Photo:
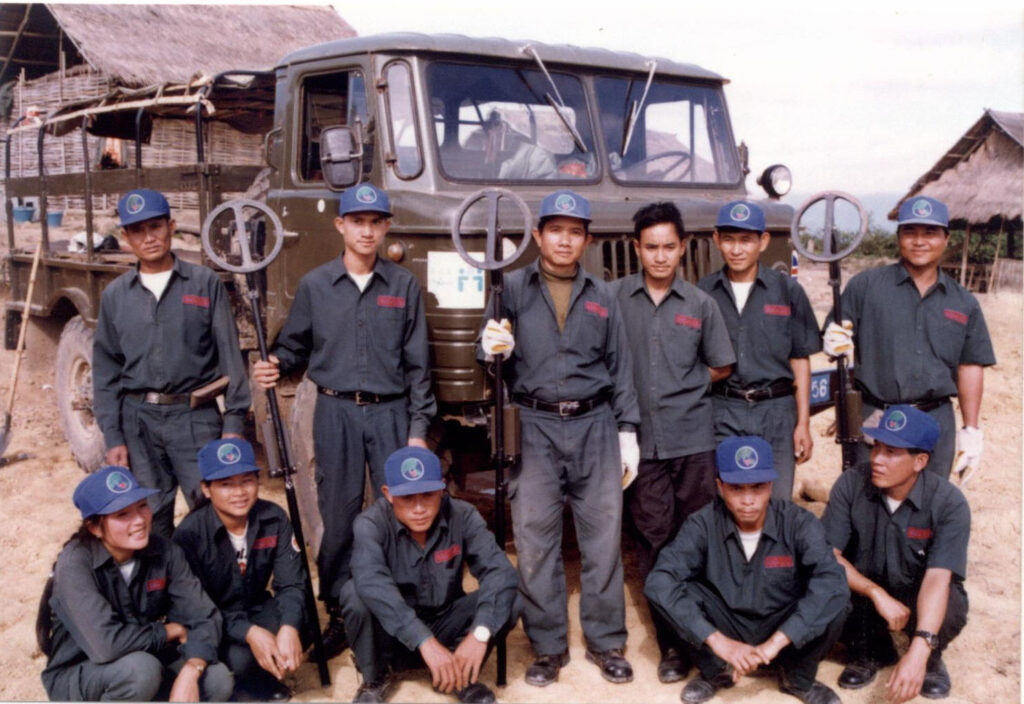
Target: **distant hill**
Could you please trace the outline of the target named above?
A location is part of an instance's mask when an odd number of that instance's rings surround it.
[[[896,223],[887,219],[887,213],[896,205],[903,192],[883,192],[879,193],[860,194],[856,193],[851,194],[859,200],[868,213],[871,226],[893,234],[896,230]],[[783,202],[795,208],[799,208],[813,193],[792,193],[783,198]],[[856,227],[856,222],[845,222],[842,216],[844,211],[839,210],[840,226],[844,229],[852,229]],[[814,219],[810,214],[806,216],[805,222],[813,222],[818,225],[818,219]]]

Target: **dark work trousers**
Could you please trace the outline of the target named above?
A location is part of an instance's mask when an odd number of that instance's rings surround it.
[[[567,587],[561,548],[564,504],[570,504],[581,557],[580,619],[587,647],[599,651],[624,647],[626,638],[623,572],[621,557],[622,475],[617,425],[610,406],[605,404],[574,418],[524,408],[521,412],[522,457],[510,474],[509,491],[519,571],[519,607],[527,635],[537,655],[560,654],[568,649]]]
[[[882,663],[895,661],[896,653],[892,638],[886,623],[875,609],[870,599],[853,593],[851,600],[852,610],[847,620],[840,640],[846,648],[849,661],[870,659]],[[944,620],[937,634],[940,643],[932,655],[939,656],[967,623],[968,599],[962,583],[954,580],[950,586],[949,597]],[[896,598],[910,608],[911,614],[904,631],[910,636],[917,630],[917,595],[913,593],[901,594],[889,592]]]
[[[771,444],[774,466],[779,475],[773,486],[772,497],[791,501],[794,482],[795,465],[793,436],[797,415],[795,396],[789,396],[755,402],[715,395],[713,401],[714,432],[716,444],[730,436],[759,436]]]
[[[701,584],[691,582],[687,587],[698,601],[705,617],[725,636],[752,645],[757,645],[767,640],[786,620],[796,608],[796,601],[791,607],[756,620],[751,619],[730,610],[716,593]],[[788,685],[799,690],[806,690],[814,683],[820,661],[834,645],[840,634],[848,611],[848,607],[831,621],[822,633],[799,648],[791,644],[782,649],[772,664],[780,668],[782,676]],[[704,643],[698,648],[684,641],[684,651],[696,665],[704,678],[710,680],[728,665],[721,659]]]
[[[87,660],[75,666],[67,696],[70,701],[159,701],[160,693],[166,701],[174,679],[184,665],[185,659],[180,659],[168,666],[155,655],[137,650],[110,662],[102,664]],[[199,680],[200,701],[227,701],[232,692],[232,676],[226,665],[219,663],[211,663]]]
[[[318,493],[318,506],[323,525],[323,535],[317,560],[321,599],[329,603],[337,603],[342,585],[351,578],[350,563],[353,535],[353,522],[363,506],[365,469],[368,463],[375,498],[379,498],[385,481],[384,466],[387,456],[407,443],[409,423],[406,398],[374,404],[357,405],[355,400],[337,398],[318,393],[315,405],[313,434],[316,463],[315,479]]]
[[[940,433],[938,441],[925,469],[942,477],[948,479],[951,473],[955,453],[957,429],[956,418],[952,403],[946,403],[927,412],[929,415],[939,423]],[[861,442],[856,445],[857,451],[857,464],[869,463],[870,457],[871,445]],[[865,420],[878,409],[864,400],[862,407],[862,415]],[[871,425],[877,426],[877,421],[872,421]],[[879,413],[878,420],[882,417]]]
[[[122,402],[122,427],[129,458],[130,468],[142,486],[160,490],[149,499],[153,514],[152,531],[170,539],[174,529],[174,507],[176,490],[179,485],[190,509],[201,495],[197,452],[209,442],[221,436],[222,420],[216,404],[212,402],[194,410],[187,404],[163,405],[147,404],[125,396]]]
[[[639,533],[638,565],[642,582],[646,580],[662,547],[673,539],[683,521],[714,498],[716,490],[715,480],[716,472],[714,450],[668,459],[641,459],[639,471],[630,493],[629,508],[633,522]],[[660,651],[663,655],[667,649],[678,645],[678,638],[674,629],[655,607],[650,610]]]
[[[239,643],[225,637],[221,643],[219,657],[221,662],[225,663],[234,675],[235,687],[259,698],[265,698],[268,687],[277,680],[259,665],[248,643]],[[260,626],[276,636],[281,626],[280,614],[274,602],[269,600],[261,610],[249,613],[249,621],[254,625]],[[304,646],[313,640],[300,629],[300,640]]]

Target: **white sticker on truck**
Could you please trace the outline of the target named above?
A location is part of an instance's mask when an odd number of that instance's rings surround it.
[[[457,252],[445,252],[429,251],[427,263],[427,291],[435,296],[439,308],[482,309],[485,304],[486,275],[483,270],[467,265]],[[469,256],[483,260],[483,253],[470,251]]]

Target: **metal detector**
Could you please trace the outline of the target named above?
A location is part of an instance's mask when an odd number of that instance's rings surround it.
[[[461,204],[454,216],[451,229],[453,243],[462,260],[470,266],[488,271],[492,305],[495,315],[500,318],[502,309],[503,269],[508,268],[524,254],[531,241],[532,215],[525,201],[511,190],[497,188],[485,188],[470,194]],[[498,545],[504,552],[506,539],[505,510],[506,495],[505,469],[513,463],[518,452],[517,407],[505,405],[505,391],[503,375],[503,355],[497,354],[494,360],[493,394],[494,404],[491,427],[492,453],[491,461],[495,471],[494,518],[495,537]],[[483,260],[475,259],[464,247],[462,226],[469,209],[477,203],[486,200],[488,208]],[[517,249],[507,258],[503,258],[503,240],[498,220],[499,202],[503,198],[515,205],[524,217],[523,238]],[[505,637],[503,633],[496,642],[497,686],[505,686],[507,665]],[[508,444],[513,444],[513,452],[508,452]]]
[[[802,255],[814,262],[829,263],[829,279],[833,300],[833,319],[841,325],[842,320],[841,291],[841,272],[840,261],[852,253],[867,233],[868,225],[868,213],[854,196],[838,191],[823,191],[812,196],[795,212],[791,227],[791,237],[794,248]],[[853,387],[849,373],[846,355],[840,355],[836,360],[838,387],[833,395],[836,409],[837,435],[836,440],[842,447],[842,472],[854,466],[856,455],[856,447],[862,438],[860,430],[862,424],[861,411],[862,407],[861,394]],[[825,221],[820,252],[816,252],[805,246],[800,237],[800,221],[805,213],[820,200],[825,202]],[[860,222],[859,231],[840,250],[835,223],[835,203],[840,200],[851,203],[858,211]]]
[[[264,203],[247,199],[227,201],[213,209],[204,221],[201,234],[203,249],[210,260],[227,271],[245,274],[247,291],[262,361],[268,361],[268,350],[260,302],[260,289],[256,274],[270,265],[280,253],[284,240],[284,228],[276,213]],[[292,477],[295,471],[276,395],[275,389],[266,389],[266,394],[273,425],[277,452],[284,480],[290,520],[306,573],[305,588],[305,607],[312,627],[314,654],[318,667],[321,684],[325,688],[331,684],[315,600],[308,557],[294,484]],[[248,229],[245,209],[253,210],[266,217],[269,224],[267,235],[274,239],[269,254],[262,254],[264,242],[257,241],[255,249],[250,243],[250,238],[255,239],[257,233]],[[213,243],[213,233],[233,233],[232,252],[225,255],[218,252]],[[215,223],[224,213],[231,213],[235,219],[215,228]]]

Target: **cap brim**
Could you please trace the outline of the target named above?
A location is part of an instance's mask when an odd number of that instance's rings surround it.
[[[257,466],[243,463],[239,463],[221,468],[207,476],[203,476],[203,481],[211,481],[224,479],[241,474],[251,473],[260,471]]]
[[[140,211],[142,212],[120,219],[120,227],[125,227],[140,222],[156,218],[171,217],[169,212]]]
[[[912,449],[919,449],[925,451],[929,451],[925,448],[921,448],[914,444],[902,438],[897,434],[882,427],[862,427],[863,434],[874,439],[882,442],[886,445],[893,447]]]
[[[444,481],[434,480],[423,482],[408,482],[395,487],[389,487],[389,493],[393,496],[405,496],[432,492],[445,489],[446,485]]]
[[[754,484],[766,482],[772,482],[778,479],[778,475],[777,470],[771,469],[729,472],[719,472],[719,478],[724,482],[728,484],[735,485]]]
[[[730,223],[727,224],[720,224],[716,225],[716,229],[720,231],[723,230],[736,230],[752,232],[760,234],[765,231],[764,230],[751,225],[745,225]]]
[[[152,495],[159,493],[157,489],[138,487],[122,494],[119,494],[101,509],[90,515],[108,515],[116,512]]]
[[[899,221],[897,226],[917,224],[931,225],[948,229],[948,224],[944,224],[944,223],[935,219],[927,218],[912,218],[907,220]]]
[[[357,213],[377,213],[385,215],[389,217],[393,217],[393,213],[389,210],[380,208],[368,207],[356,207],[358,208],[353,208],[340,213],[341,216]]]

